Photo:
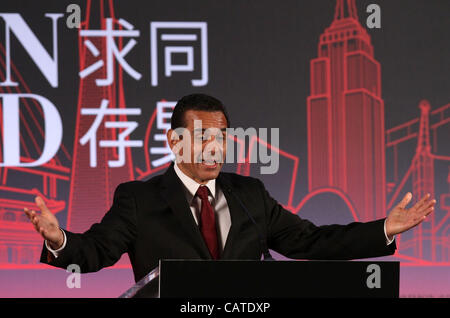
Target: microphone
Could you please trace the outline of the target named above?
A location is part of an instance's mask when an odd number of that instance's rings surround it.
[[[257,232],[259,238],[263,256],[263,261],[275,261],[275,260],[270,253],[268,248],[266,239],[262,236],[261,232],[256,222],[246,207],[237,195],[233,192],[231,188],[227,187],[226,188],[228,193],[234,197],[238,202],[247,215],[247,216],[254,225]]]

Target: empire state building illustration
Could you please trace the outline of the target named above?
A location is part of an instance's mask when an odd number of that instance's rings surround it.
[[[309,192],[324,187],[341,189],[351,199],[362,221],[368,221],[385,216],[385,183],[384,103],[381,97],[381,76],[380,65],[374,58],[374,52],[369,35],[359,22],[354,1],[338,0],[333,22],[320,37],[317,58],[311,60],[311,93],[307,100]]]
[[[418,107],[414,105],[408,115],[417,117],[399,125],[385,130],[385,115],[384,102],[381,96],[381,65],[374,57],[374,51],[369,34],[359,22],[354,0],[337,0],[333,21],[320,37],[318,48],[318,57],[310,60],[310,95],[307,99],[308,188],[309,193],[305,198],[317,193],[329,191],[340,194],[347,199],[356,221],[369,221],[386,217],[386,213],[391,210],[407,191],[412,192],[414,203],[428,193],[437,199],[435,210],[424,222],[412,230],[397,236],[397,258],[419,265],[434,266],[450,265],[450,187],[450,155],[448,146],[450,131],[450,103],[433,110],[427,100],[420,101]],[[298,211],[306,200],[304,199],[294,211]]]

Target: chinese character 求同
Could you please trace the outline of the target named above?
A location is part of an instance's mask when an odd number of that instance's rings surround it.
[[[117,22],[126,29],[122,30],[117,30],[113,29],[113,18],[106,18],[106,30],[80,30],[80,36],[89,37],[102,37],[106,38],[106,50],[105,54],[106,58],[106,78],[102,79],[96,79],[97,86],[107,86],[113,84],[114,72],[113,56],[115,57],[123,69],[131,76],[138,81],[143,76],[132,68],[124,59],[129,52],[136,44],[136,40],[132,39],[120,50],[118,48],[115,42],[115,37],[138,37],[140,33],[138,30],[134,30],[134,26],[122,19]],[[84,78],[105,65],[105,63],[102,59],[97,61],[79,72],[79,77]],[[97,58],[100,54],[98,48],[87,38],[84,43],[91,53]]]
[[[162,41],[164,45],[164,73],[166,77],[170,77],[173,72],[193,72],[195,68],[194,65],[194,49],[193,42],[200,42],[200,58],[201,78],[191,80],[192,86],[205,86],[208,82],[208,53],[207,30],[207,22],[151,22],[150,26],[151,46],[151,86],[158,86],[158,40]],[[173,56],[176,54],[182,54],[186,55],[186,64],[173,64]],[[164,33],[158,38],[158,29],[174,29],[178,33]],[[195,33],[193,30],[200,30],[199,34]],[[166,45],[165,42],[171,42],[171,45]],[[184,30],[192,30],[189,33]],[[183,29],[183,33],[178,31]]]

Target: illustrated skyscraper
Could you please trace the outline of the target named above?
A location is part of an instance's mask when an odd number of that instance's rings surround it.
[[[422,100],[419,106],[421,113],[419,125],[418,141],[415,156],[412,165],[412,184],[413,196],[417,201],[429,192],[433,198],[435,193],[434,188],[434,160],[432,156],[430,141],[430,129],[429,120],[431,107],[427,100]],[[434,226],[434,221],[435,213],[432,213],[425,221],[414,229],[414,256],[420,258],[424,258],[424,242],[427,246],[426,250],[432,252],[427,258],[436,261],[436,252]],[[424,235],[425,230],[428,234]]]
[[[359,220],[366,221],[384,217],[386,200],[385,183],[384,103],[381,97],[381,77],[380,64],[375,60],[370,37],[358,20],[356,8],[354,0],[337,0],[333,22],[320,37],[318,48],[318,57],[311,61],[311,90],[307,102],[309,192],[321,188],[337,188],[348,196],[356,208]]]
[[[133,172],[133,167],[130,148],[126,148],[126,163],[123,167],[111,168],[107,165],[109,160],[118,160],[117,148],[104,148],[97,146],[97,167],[90,168],[90,145],[81,145],[80,140],[93,124],[96,116],[81,116],[81,108],[99,108],[103,99],[109,100],[108,108],[126,108],[122,79],[123,71],[119,64],[113,61],[114,65],[114,82],[107,86],[97,86],[96,79],[104,79],[106,75],[106,65],[85,78],[80,78],[73,157],[69,202],[68,206],[67,229],[76,232],[82,232],[88,229],[93,223],[98,222],[110,207],[112,203],[114,190],[119,183],[134,179]],[[100,1],[88,1],[86,8],[86,20],[82,22],[81,29],[85,30],[100,29],[105,30],[107,14],[113,19],[113,25],[119,27],[113,13],[112,1],[98,0]],[[90,42],[100,51],[95,54],[88,50],[84,42],[85,38],[79,36],[80,71],[101,60],[106,61],[108,57],[106,48],[107,42],[106,37],[89,37]],[[102,123],[97,130],[97,142],[101,140],[117,140],[118,130],[107,128]],[[107,115],[104,120],[113,121],[126,121],[126,116],[120,115]]]
[[[409,206],[410,207],[428,193],[437,200],[434,211],[417,227],[398,236],[397,241],[398,251],[397,255],[417,264],[434,264],[449,261],[449,246],[450,192],[441,185],[449,181],[447,171],[450,158],[445,142],[448,142],[450,103],[432,110],[430,104],[426,99],[419,102],[420,116],[391,128],[386,131],[386,144],[388,171],[391,169],[389,198],[387,208],[391,209],[402,197],[408,191],[412,191],[413,199]],[[414,151],[410,151],[411,146],[415,147]]]

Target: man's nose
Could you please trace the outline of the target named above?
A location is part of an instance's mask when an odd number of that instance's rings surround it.
[[[212,143],[217,143],[217,142],[214,136],[211,136],[203,146],[203,148],[204,150],[206,146]],[[211,154],[214,154],[215,152],[214,147],[211,152]]]
[[[215,150],[217,146],[217,149],[221,149],[223,146],[221,141],[216,139],[216,137],[215,136],[211,136],[207,141],[207,142],[203,144],[203,150],[204,150],[206,146],[212,143],[217,145],[211,145],[216,147],[212,147],[211,154],[213,155],[215,154]],[[210,145],[209,147],[211,147]]]

